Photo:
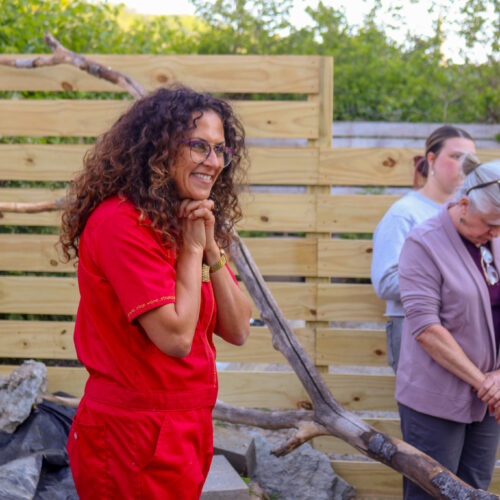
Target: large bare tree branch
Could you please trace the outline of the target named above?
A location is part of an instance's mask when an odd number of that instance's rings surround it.
[[[296,433],[272,452],[278,456],[288,453],[313,437],[328,434],[339,437],[363,453],[389,466],[409,478],[435,498],[440,499],[500,500],[499,496],[472,488],[430,457],[408,444],[377,430],[341,406],[332,395],[312,362],[286,321],[244,243],[235,232],[231,253],[240,276],[257,306],[261,316],[272,333],[273,346],[285,356],[304,386],[311,399],[313,410],[265,411],[235,407],[218,401],[214,410],[214,417],[226,421],[258,426],[271,429],[286,428],[296,428]],[[44,39],[54,53],[54,58],[34,58],[29,66],[26,62],[11,64],[0,58],[0,63],[22,68],[64,63],[72,64],[89,73],[122,86],[136,98],[145,95],[144,89],[128,77],[91,61],[80,55],[67,50],[51,34],[45,34]],[[44,211],[41,204],[5,204],[0,206],[2,211]],[[46,398],[71,405],[79,401],[47,395]],[[57,201],[62,207],[63,201],[59,200]]]
[[[91,75],[108,81],[119,86],[128,92],[135,98],[139,98],[147,94],[145,89],[137,82],[128,76],[118,71],[114,70],[88,58],[65,48],[54,36],[49,33],[45,33],[43,38],[45,42],[52,51],[54,56],[46,57],[38,57],[30,59],[15,59],[4,57],[0,57],[0,64],[25,69],[37,68],[45,66],[52,66],[62,64],[69,64],[75,66]]]

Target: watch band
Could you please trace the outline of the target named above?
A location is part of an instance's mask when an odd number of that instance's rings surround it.
[[[214,273],[216,272],[225,266],[227,261],[226,256],[223,250],[221,250],[221,255],[218,261],[214,264],[210,266],[210,273]]]

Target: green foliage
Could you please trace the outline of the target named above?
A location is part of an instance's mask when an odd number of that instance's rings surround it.
[[[142,16],[129,11],[122,5],[81,0],[3,0],[0,12],[0,53],[37,53],[49,52],[42,39],[43,31],[50,31],[68,48],[83,53],[214,54],[317,54],[331,56],[335,58],[334,119],[341,120],[498,123],[500,110],[500,67],[499,60],[500,4],[499,0],[465,0],[460,10],[462,16],[457,31],[469,47],[482,46],[490,54],[486,63],[474,64],[465,56],[465,64],[455,64],[444,59],[441,49],[445,40],[442,16],[434,20],[434,35],[426,38],[409,35],[402,45],[387,36],[392,23],[383,26],[376,20],[385,7],[382,0],[378,1],[359,27],[350,26],[343,11],[320,1],[316,8],[306,8],[310,23],[301,29],[291,26],[290,16],[294,0],[192,0],[198,16]],[[396,2],[392,10],[393,24],[398,24],[400,5]],[[108,94],[102,93],[91,98],[124,98],[124,94]],[[18,93],[20,98],[41,97],[38,93]],[[278,99],[283,96],[274,95],[269,97]],[[257,98],[263,96],[239,96]]]

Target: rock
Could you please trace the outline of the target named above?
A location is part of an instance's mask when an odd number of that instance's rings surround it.
[[[202,491],[201,500],[249,500],[249,490],[247,486],[223,455],[214,455],[211,467]]]
[[[34,404],[41,400],[40,394],[47,391],[47,382],[46,369],[45,364],[31,360],[26,361],[7,376],[5,377],[0,377],[0,431],[13,433],[19,425],[26,420],[30,413]]]
[[[223,427],[219,425],[214,425],[214,454],[223,454],[238,473],[245,476],[252,476],[255,468],[255,447],[253,437],[245,433],[227,427]]]
[[[355,497],[355,488],[336,475],[331,466],[329,458],[323,453],[313,449],[307,442],[289,454],[282,457],[276,457],[270,453],[274,446],[258,433],[254,435],[256,450],[256,469],[253,477],[268,494],[277,495],[277,499],[288,500],[348,500]]]

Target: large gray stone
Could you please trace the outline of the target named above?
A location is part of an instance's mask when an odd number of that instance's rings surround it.
[[[0,430],[11,433],[28,417],[34,404],[41,401],[40,394],[47,391],[47,383],[46,368],[43,363],[28,360],[18,367],[6,377],[0,377]]]
[[[329,458],[323,453],[313,449],[308,443],[304,444],[289,454],[282,457],[276,457],[270,453],[275,445],[270,443],[262,435],[254,434],[257,460],[254,478],[267,493],[276,495],[279,500],[347,500],[355,497],[355,488],[336,475],[331,466]]]
[[[252,476],[254,472],[256,460],[255,455],[255,447],[253,437],[248,434],[229,428],[218,425],[214,425],[214,454],[219,454],[224,455],[237,472],[242,475],[248,476]]]
[[[202,490],[201,500],[249,500],[249,490],[247,486],[223,455],[215,455],[206,481]]]

